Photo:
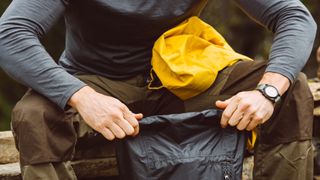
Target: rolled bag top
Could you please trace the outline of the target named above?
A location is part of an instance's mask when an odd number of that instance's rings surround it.
[[[152,52],[152,57],[151,61],[152,69],[155,73],[163,85],[159,87],[152,87],[152,80],[149,85],[149,89],[158,89],[164,87],[183,100],[185,100],[195,96],[208,89],[214,82],[219,71],[235,63],[240,60],[252,60],[252,59],[244,55],[235,52],[226,41],[214,28],[194,15],[177,26],[167,31],[158,38],[154,45]]]

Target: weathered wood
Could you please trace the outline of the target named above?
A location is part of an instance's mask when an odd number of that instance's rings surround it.
[[[19,158],[19,156],[18,152],[15,147],[13,136],[11,131],[3,131],[5,132],[0,132],[0,164],[4,164],[18,162]]]
[[[318,116],[319,118],[320,114],[320,105],[319,107],[315,107],[313,112],[314,114],[314,116]]]
[[[72,161],[72,165],[76,174],[78,178],[88,178],[103,177],[116,176],[120,173],[118,173],[116,158],[102,158],[100,159],[81,160],[73,162]]]
[[[93,159],[81,160],[72,162],[72,165],[77,176],[80,179],[88,178],[103,177],[117,176],[118,174],[117,163],[115,158],[101,158],[99,159]],[[0,165],[0,179],[3,180],[21,180],[19,163],[10,163],[12,164],[8,164]],[[244,162],[243,172],[242,176],[244,180],[251,180],[252,178],[253,160],[253,156],[246,158]]]
[[[313,79],[313,80],[308,82],[310,88],[313,95],[314,101],[320,101],[320,80],[318,79]]]
[[[242,179],[245,180],[252,180],[253,178],[253,169],[254,163],[253,163],[254,161],[253,156],[248,156],[250,157],[245,158],[243,164]]]
[[[309,80],[309,82],[308,83],[313,96],[313,98],[316,103],[315,105],[316,105],[313,112],[314,116],[319,117],[320,117],[320,108],[319,104],[320,100],[320,79],[316,78],[315,79]]]
[[[76,161],[72,162],[72,167],[73,167],[76,174],[79,179],[93,178],[98,177],[102,177],[117,176],[118,172],[116,160],[115,158],[102,158],[100,159],[91,159]],[[3,180],[21,180],[21,173],[19,165],[19,163],[9,163],[11,164],[6,164],[0,165],[0,179]]]
[[[3,180],[20,180],[21,178],[20,174],[21,174],[20,170],[19,163],[11,163],[9,164],[4,164],[0,165],[0,179]]]

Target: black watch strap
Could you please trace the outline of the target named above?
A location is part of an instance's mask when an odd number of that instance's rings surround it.
[[[281,97],[279,92],[276,87],[273,86],[268,84],[259,84],[256,88],[256,90],[260,91],[262,94],[264,96],[273,103],[276,103],[280,101],[281,99]]]

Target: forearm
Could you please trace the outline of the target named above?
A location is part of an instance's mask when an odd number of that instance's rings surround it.
[[[70,75],[66,71],[56,64],[41,44],[39,40],[63,14],[66,5],[61,1],[31,0],[14,0],[0,19],[0,65],[8,74],[21,83],[31,88],[44,95],[62,108],[65,106],[70,96],[79,89],[85,85],[84,83]]]
[[[65,106],[69,97],[81,87],[85,86],[85,84],[71,75],[67,73],[64,69],[57,65],[49,55],[35,40],[27,39],[23,40],[23,39],[10,43],[10,38],[6,38],[0,37],[0,64],[3,69],[12,77],[16,80],[24,85],[33,89],[48,98],[63,109]],[[23,51],[19,51],[20,48]]]
[[[274,33],[274,38],[272,47],[270,52],[269,61],[266,71],[281,74],[286,77],[287,77],[292,83],[305,64],[311,52],[316,32],[316,25],[311,15],[302,3],[298,0],[285,0],[287,1],[279,0],[254,0],[250,1],[244,0],[235,0],[238,4],[248,15]]]

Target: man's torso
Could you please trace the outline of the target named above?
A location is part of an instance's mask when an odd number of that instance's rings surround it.
[[[178,24],[190,16],[198,15],[206,4],[207,0],[130,0],[75,0],[70,2],[65,15],[66,19],[67,35],[66,40],[66,50],[60,60],[60,64],[71,73],[85,73],[96,74],[115,79],[119,79],[131,77],[138,74],[147,72],[149,69],[153,43],[162,33]]]

